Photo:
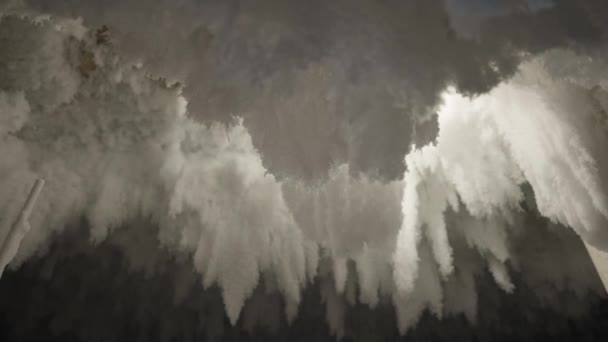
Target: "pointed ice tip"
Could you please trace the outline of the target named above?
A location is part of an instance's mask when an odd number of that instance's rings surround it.
[[[236,326],[240,316],[240,314],[244,304],[244,300],[240,300],[237,298],[228,298],[224,292],[223,299],[226,313],[232,326]]]
[[[598,249],[584,241],[583,241],[585,245],[590,256],[592,262],[595,267],[599,277],[603,284],[606,290],[606,294],[608,294],[608,253],[605,252]]]

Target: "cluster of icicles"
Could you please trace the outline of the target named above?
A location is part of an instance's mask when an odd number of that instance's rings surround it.
[[[608,164],[601,148],[608,145],[605,109],[608,98],[604,90],[573,78],[557,77],[542,62],[551,58],[578,58],[562,51],[552,51],[523,64],[517,76],[484,95],[469,99],[448,88],[437,109],[440,131],[434,144],[413,149],[405,157],[407,169],[402,179],[388,182],[350,173],[348,165],[336,165],[329,177],[314,185],[293,179],[278,180],[266,170],[243,122],[227,125],[199,123],[190,118],[179,86],[147,75],[144,66],[126,64],[78,21],[48,18],[36,18],[0,17],[0,231],[3,241],[35,178],[46,179],[46,185],[30,218],[31,227],[9,267],[18,267],[30,257],[43,255],[51,240],[69,224],[85,216],[91,227],[90,238],[99,243],[121,226],[142,217],[158,224],[158,244],[176,253],[188,253],[204,287],[219,285],[230,322],[237,323],[243,306],[260,283],[283,296],[287,321],[296,318],[303,288],[320,279],[330,327],[337,336],[343,335],[345,307],[358,302],[373,307],[392,300],[402,334],[415,324],[426,309],[438,316],[464,313],[472,323],[477,318],[476,276],[489,271],[498,285],[509,293],[518,287],[509,274],[519,272],[542,292],[571,288],[595,291],[595,279],[576,266],[583,256],[548,243],[534,255],[524,246],[537,245],[542,237],[527,217],[539,214],[550,220],[542,221],[554,235],[570,226],[586,241],[602,249],[608,248],[608,204],[602,174]],[[155,272],[154,260],[133,241],[124,245],[133,267]]]

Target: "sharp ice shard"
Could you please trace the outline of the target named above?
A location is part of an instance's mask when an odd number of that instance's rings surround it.
[[[17,218],[11,227],[1,246],[0,253],[0,279],[5,268],[17,254],[21,241],[30,230],[31,228],[28,220],[38,198],[44,186],[44,180],[40,179],[37,179],[32,187],[30,192],[22,209]]]

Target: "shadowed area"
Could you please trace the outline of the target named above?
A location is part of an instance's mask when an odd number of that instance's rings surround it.
[[[297,318],[291,323],[286,322],[279,308],[284,304],[279,294],[270,292],[268,283],[262,282],[245,305],[243,315],[233,327],[225,315],[220,290],[216,286],[205,290],[188,260],[158,248],[152,239],[144,240],[157,229],[150,223],[141,220],[112,234],[101,244],[93,246],[86,236],[86,222],[75,224],[52,246],[44,258],[32,259],[16,271],[9,271],[0,283],[0,335],[3,341],[296,341],[336,341],[325,320],[326,310],[332,310],[322,290],[328,274],[319,278],[305,290]],[[346,304],[344,313],[345,341],[563,341],[597,341],[608,336],[608,302],[605,297],[592,294],[579,295],[568,290],[557,291],[560,311],[548,307],[536,289],[526,286],[524,280],[513,279],[520,287],[509,295],[494,284],[488,271],[477,276],[478,314],[474,325],[461,314],[449,315],[439,320],[428,313],[423,314],[418,325],[404,336],[399,336],[393,307],[384,300],[374,310],[363,304],[349,303],[348,294],[342,299]],[[135,236],[141,241],[139,254],[146,250],[146,257],[154,260],[154,270],[138,262],[136,254],[127,255],[119,246]],[[537,246],[523,253],[535,253],[547,247]],[[584,253],[580,243],[566,246]],[[587,261],[579,266],[588,269],[592,266]],[[581,305],[581,301],[588,301],[590,305]]]

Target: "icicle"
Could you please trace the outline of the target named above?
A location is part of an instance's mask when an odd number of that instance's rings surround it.
[[[5,268],[11,261],[17,253],[21,242],[25,236],[30,230],[29,218],[45,183],[43,179],[37,179],[32,188],[23,208],[11,228],[9,233],[4,242],[0,251],[0,278],[1,278]]]

